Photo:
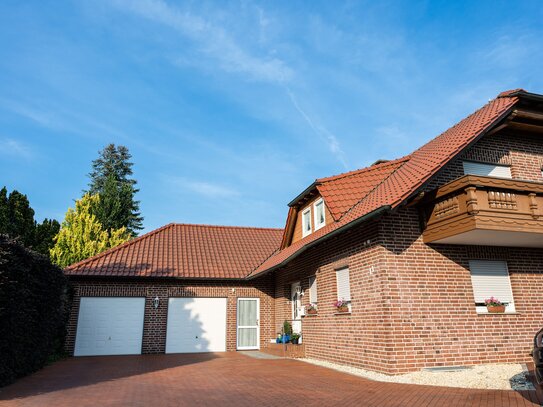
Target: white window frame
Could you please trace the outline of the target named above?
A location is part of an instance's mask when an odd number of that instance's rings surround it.
[[[494,177],[512,179],[511,166],[502,164],[489,163],[467,160],[462,161],[463,169],[465,175],[477,175]],[[480,167],[474,172],[466,171],[466,165],[470,165],[476,167]],[[507,168],[507,174],[495,174]],[[488,171],[488,174],[483,174],[485,167]],[[496,172],[493,175],[492,172]]]
[[[302,237],[305,237],[312,233],[312,226],[311,205],[304,210],[302,212]],[[309,230],[306,230],[307,222],[309,222]],[[309,216],[304,216],[309,212]]]
[[[352,299],[351,295],[350,276],[350,272],[349,267],[343,267],[335,270],[336,274],[336,289],[337,299],[339,300],[343,300],[347,303],[349,308],[349,312],[351,312],[351,303]],[[348,291],[348,295],[345,295],[345,293],[340,293],[340,288],[339,279],[340,273],[344,273],[342,272],[346,272],[347,277],[348,281],[347,285]]]
[[[474,299],[476,312],[479,314],[488,314],[487,306],[483,305],[479,305],[480,301],[477,301],[477,296],[476,291],[485,291],[475,285],[480,283],[476,283],[477,280],[475,280],[472,271],[473,266],[474,268],[474,263],[480,262],[495,263],[501,263],[505,268],[507,275],[503,276],[505,281],[505,276],[507,282],[509,294],[511,299],[506,307],[505,310],[506,313],[516,313],[514,299],[507,262],[499,260],[487,260],[473,259],[469,261],[469,267],[472,283],[473,297]],[[483,295],[484,299],[480,298],[480,300],[485,301],[483,300],[492,296],[496,297],[500,300],[505,301],[500,296],[492,292],[488,292]],[[485,277],[479,276],[479,280]]]
[[[308,279],[308,283],[309,289],[308,288],[309,294],[309,303],[317,304],[318,302],[317,280],[316,275],[315,274],[314,276],[310,276]]]
[[[314,225],[314,229],[315,231],[325,226],[326,224],[326,217],[324,200],[321,198],[314,202],[313,207]],[[323,218],[323,222],[321,223],[318,222],[318,218],[317,207],[320,204],[322,204]]]

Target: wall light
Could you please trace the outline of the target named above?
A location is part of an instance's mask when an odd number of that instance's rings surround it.
[[[153,304],[155,309],[157,309],[159,306],[160,300],[158,296],[156,296],[153,300]]]

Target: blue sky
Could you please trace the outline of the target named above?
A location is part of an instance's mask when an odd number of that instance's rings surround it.
[[[132,154],[146,232],[169,222],[284,227],[288,202],[316,178],[366,166],[380,158],[395,158],[411,152],[504,90],[520,87],[543,94],[543,7],[540,1],[458,1],[262,2],[242,1],[228,2],[140,0],[50,1],[21,2],[9,0],[0,2],[0,184],[27,194],[38,218],[51,217],[60,219],[87,185],[91,162],[102,147],[111,142],[128,146]]]

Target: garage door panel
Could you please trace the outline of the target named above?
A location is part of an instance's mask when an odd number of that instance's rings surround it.
[[[226,350],[226,310],[227,302],[226,298],[169,298],[167,330],[166,353],[222,352]]]
[[[145,304],[145,298],[135,297],[81,297],[74,356],[97,355],[140,354],[143,334],[143,324]]]

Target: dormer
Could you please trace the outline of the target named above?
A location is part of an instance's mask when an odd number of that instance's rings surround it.
[[[333,221],[333,217],[328,208],[324,199],[319,193],[315,183],[314,183],[289,204],[290,208],[284,237],[282,247],[286,247],[295,242],[302,239],[307,236],[322,228]]]
[[[392,161],[380,160],[369,167],[329,177],[318,179],[288,204],[290,207],[281,248],[285,248],[296,242],[305,238],[335,222],[337,222],[373,190],[378,185],[406,162],[409,158],[406,157]]]

